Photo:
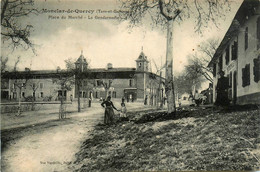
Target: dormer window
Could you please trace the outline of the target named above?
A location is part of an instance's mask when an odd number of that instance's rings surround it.
[[[139,68],[141,68],[142,64],[141,61],[139,64]]]

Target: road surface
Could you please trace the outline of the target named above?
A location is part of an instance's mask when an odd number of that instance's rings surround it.
[[[74,161],[74,155],[80,148],[81,144],[88,136],[88,132],[92,130],[95,125],[103,121],[103,115],[104,109],[100,107],[100,103],[94,103],[92,107],[81,113],[74,112],[68,115],[68,118],[63,120],[53,119],[53,114],[46,114],[46,120],[42,116],[40,121],[37,123],[37,114],[33,115],[29,113],[30,118],[26,117],[26,113],[23,117],[17,117],[19,122],[18,124],[14,123],[18,120],[14,120],[13,126],[10,121],[2,132],[2,171],[9,172],[33,172],[67,171],[71,171],[74,169],[69,169],[70,163]],[[131,104],[127,104],[128,110],[135,109],[144,109],[142,103],[135,103]],[[20,119],[25,118],[24,122]],[[54,117],[58,117],[57,113]],[[19,127],[15,127],[16,124]]]

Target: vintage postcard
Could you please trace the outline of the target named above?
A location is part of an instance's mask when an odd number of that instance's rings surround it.
[[[250,171],[259,170],[260,156],[259,144],[260,60],[260,0],[89,0],[1,0],[1,7],[1,171],[7,172],[50,171],[214,171]]]

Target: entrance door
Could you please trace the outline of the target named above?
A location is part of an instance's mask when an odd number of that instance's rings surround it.
[[[234,71],[233,78],[233,104],[236,104],[237,98],[237,73],[238,72]]]

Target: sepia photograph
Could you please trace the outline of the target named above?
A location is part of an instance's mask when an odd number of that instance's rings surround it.
[[[74,172],[97,171],[260,171],[260,16],[260,0],[1,0],[1,142],[1,172]]]

